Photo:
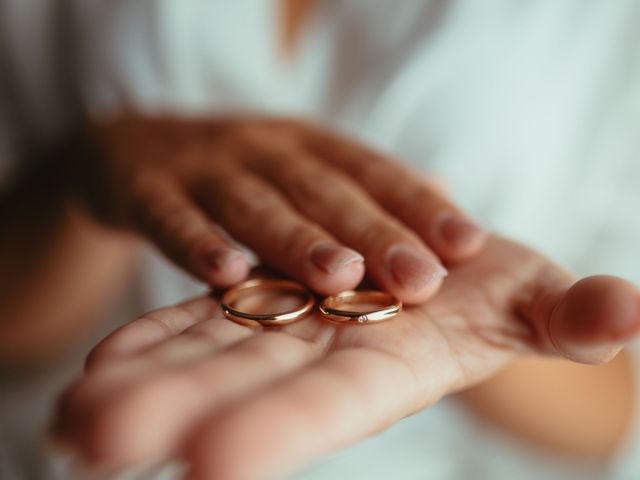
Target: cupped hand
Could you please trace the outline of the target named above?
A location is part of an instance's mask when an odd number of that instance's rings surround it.
[[[328,294],[355,287],[362,280],[366,260],[368,275],[381,287],[407,302],[422,302],[436,291],[446,271],[440,262],[456,263],[478,254],[486,240],[486,234],[463,214],[433,183],[396,162],[337,135],[299,121],[259,120],[194,121],[126,116],[98,126],[96,138],[103,151],[101,177],[106,180],[114,220],[149,237],[174,261],[212,286],[229,286],[247,277],[249,264],[229,236],[252,249],[265,264],[303,282],[318,293]]]
[[[529,249],[495,236],[478,258],[455,268],[434,298],[424,305],[408,309],[393,319],[379,324],[340,326],[324,321],[316,315],[279,329],[252,330],[221,318],[217,302],[210,296],[149,313],[112,334],[91,355],[85,376],[62,399],[55,430],[58,440],[74,448],[89,466],[107,471],[138,464],[147,465],[178,457],[188,462],[190,479],[251,479],[278,478],[320,456],[383,429],[399,419],[430,406],[444,395],[473,385],[496,372],[521,353],[561,356],[577,362],[598,363],[611,359],[640,329],[640,294],[636,288],[623,280],[605,276],[591,277],[575,283],[572,276]]]

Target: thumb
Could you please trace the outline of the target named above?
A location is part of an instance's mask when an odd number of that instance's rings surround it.
[[[592,276],[579,281],[568,288],[544,290],[537,298],[533,307],[533,322],[538,332],[543,348],[553,353],[581,363],[601,363],[611,360],[622,348],[624,343],[632,339],[640,330],[640,293],[634,285],[619,278],[608,276]]]

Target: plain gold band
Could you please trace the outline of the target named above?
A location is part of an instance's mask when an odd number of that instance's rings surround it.
[[[273,279],[264,279],[258,278],[246,281],[228,290],[221,299],[221,307],[226,318],[240,324],[248,326],[273,326],[289,324],[301,319],[313,309],[315,302],[313,294],[302,285],[294,281]],[[294,310],[270,314],[254,314],[237,310],[232,306],[240,299],[257,293],[274,290],[279,292],[301,294],[304,299],[304,305]]]
[[[345,291],[333,296],[326,297],[318,308],[323,316],[329,320],[340,323],[359,324],[382,322],[396,316],[402,309],[402,303],[397,299],[388,293],[380,291],[368,290],[370,291]],[[345,309],[344,307],[360,303],[373,303],[380,304],[385,306],[379,309],[370,310],[365,312]]]

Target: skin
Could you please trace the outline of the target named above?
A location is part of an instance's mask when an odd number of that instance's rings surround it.
[[[314,2],[307,0],[280,0],[281,30],[281,38],[280,45],[284,58],[290,58],[295,55],[295,50],[297,46],[299,38],[303,32],[300,31],[305,27],[305,22],[314,6]]]
[[[613,277],[592,277],[576,282],[572,276],[533,251],[503,239],[493,236],[480,256],[454,269],[437,294],[428,303],[408,309],[387,323],[363,326],[337,326],[314,316],[279,329],[253,330],[222,319],[216,301],[209,297],[155,311],[118,330],[97,347],[89,359],[86,376],[67,392],[60,404],[55,431],[57,442],[74,450],[88,468],[105,472],[140,464],[149,465],[178,455],[190,464],[188,478],[254,479],[278,478],[320,456],[383,429],[402,418],[432,405],[443,396],[466,389],[493,375],[523,354],[553,356],[585,363],[602,363],[612,359],[640,327],[640,294],[633,285]],[[251,462],[246,462],[246,452],[251,451]]]
[[[97,126],[95,138],[103,153],[98,178],[104,185],[111,221],[117,225],[141,233],[157,245],[173,261],[212,286],[228,286],[245,279],[251,266],[234,242],[248,246],[267,265],[302,282],[320,294],[331,294],[358,286],[365,273],[381,287],[407,303],[420,303],[434,294],[447,272],[442,263],[453,264],[469,260],[481,250],[488,236],[463,213],[433,183],[396,162],[325,129],[296,120],[278,119],[252,119],[197,121],[142,117],[127,115]]]
[[[633,379],[634,367],[627,353],[623,351],[612,361],[603,365],[583,365],[552,358],[525,357],[516,361],[507,368],[488,380],[458,395],[459,399],[488,426],[502,430],[510,439],[528,443],[528,447],[537,449],[548,458],[555,458],[581,465],[587,464],[595,468],[601,468],[616,458],[630,434],[630,423],[637,404]]]

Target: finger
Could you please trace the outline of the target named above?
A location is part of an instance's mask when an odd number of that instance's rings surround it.
[[[75,397],[66,397],[66,403],[74,408],[63,406],[58,438],[74,446],[88,465],[101,471],[114,471],[131,465],[156,463],[175,456],[184,437],[199,424],[204,414],[217,410],[220,406],[290,373],[300,368],[319,356],[321,352],[320,346],[277,332],[268,332],[246,339],[208,359],[185,368],[175,368],[143,376],[112,394],[99,397],[92,397],[81,391],[74,392]],[[182,353],[190,355],[187,348]]]
[[[145,363],[148,372],[161,371],[165,369],[184,366],[198,362],[211,356],[222,349],[228,348],[238,342],[259,333],[258,329],[241,325],[223,318],[219,317],[199,322],[189,327],[177,335],[143,350],[136,356],[136,360]]]
[[[240,325],[223,318],[217,318],[201,321],[184,330],[179,334],[123,357],[111,356],[109,362],[105,362],[105,356],[101,357],[99,362],[93,361],[91,368],[92,375],[97,370],[96,365],[100,365],[100,381],[105,385],[117,383],[121,386],[130,381],[136,381],[143,376],[147,376],[178,368],[185,368],[211,356],[217,352],[230,347],[236,343],[257,333],[257,329]]]
[[[168,372],[186,368],[254,334],[255,330],[220,318],[210,319],[211,314],[221,315],[216,302],[208,297],[185,302],[175,307],[165,308],[151,312],[119,330],[100,344],[92,353],[88,365],[86,378],[62,397],[54,433],[59,443],[72,443],[78,436],[78,426],[98,410],[103,403],[118,397],[118,393],[134,390],[148,379],[152,380]]]
[[[287,473],[319,456],[384,428],[391,423],[424,406],[424,397],[419,394],[415,376],[404,362],[379,351],[352,349],[337,352],[287,380],[226,409],[206,422],[191,440],[186,453],[187,459],[192,468],[189,478],[196,480],[212,478],[246,479],[257,478],[282,478]],[[429,400],[434,403],[439,394],[433,393]],[[251,452],[251,460],[247,461],[247,452]]]
[[[474,222],[464,212],[448,199],[441,189],[427,179],[393,160],[337,135],[307,128],[305,137],[307,146],[316,154],[355,178],[379,204],[411,228],[446,262],[459,262],[473,257],[479,253],[487,240],[487,233]]]
[[[109,335],[94,348],[89,355],[86,362],[86,368],[89,369],[102,362],[117,357],[122,357],[131,355],[158,344],[200,322],[216,317],[221,317],[222,313],[218,301],[209,295],[181,303],[177,305],[158,309],[147,313],[135,320],[119,328]]]
[[[320,294],[329,294],[356,287],[365,273],[362,256],[350,249],[343,246],[317,225],[302,216],[272,187],[250,173],[239,171],[220,175],[211,175],[197,188],[203,204],[211,213],[235,238],[255,251],[262,260],[283,272],[305,283]]]
[[[252,168],[279,188],[298,210],[312,220],[318,223],[341,241],[364,255],[368,273],[379,285],[405,302],[420,303],[435,293],[446,272],[436,255],[410,230],[390,216],[375,203],[368,194],[342,173],[320,162],[304,151],[294,150],[273,150],[266,156],[264,147],[258,161],[251,162]]]
[[[527,311],[536,328],[545,348],[554,353],[582,363],[600,363],[608,361],[616,355],[625,343],[635,336],[640,330],[640,293],[636,287],[621,279],[608,276],[596,276],[586,278],[572,285],[568,282],[564,286],[561,281],[548,281],[548,277],[543,277],[544,284],[538,286],[538,290]]]
[[[137,187],[137,221],[142,231],[150,237],[168,257],[197,277],[212,285],[224,287],[237,283],[246,278],[250,268],[248,260],[240,250],[230,245],[222,232],[210,221],[202,210],[186,196],[178,184],[164,177],[152,177],[146,179]]]

